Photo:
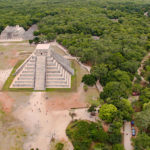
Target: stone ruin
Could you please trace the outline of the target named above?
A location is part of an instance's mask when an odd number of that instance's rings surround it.
[[[11,88],[34,88],[34,90],[44,90],[47,88],[71,88],[71,76],[74,75],[74,71],[70,66],[70,62],[60,55],[55,52],[54,51],[50,46],[50,44],[38,44],[35,50],[25,61],[16,71],[14,75],[15,75],[15,77],[10,87]]]
[[[32,40],[34,38],[33,33],[36,29],[37,31],[37,27],[36,25],[32,25],[26,32],[23,27],[21,27],[18,25],[14,26],[7,26],[1,33],[0,37],[0,41],[17,41],[28,40]]]

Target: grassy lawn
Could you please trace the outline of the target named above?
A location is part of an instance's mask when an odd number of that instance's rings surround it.
[[[65,52],[58,47],[56,46],[51,45],[53,46],[51,46],[55,51],[56,52],[61,55],[64,56],[65,54]]]
[[[97,89],[96,88],[88,87],[88,91],[86,92],[85,93],[85,99],[89,104],[99,106],[100,104],[99,97],[99,93]]]

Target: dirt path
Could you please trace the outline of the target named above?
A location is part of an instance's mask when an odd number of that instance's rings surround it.
[[[150,57],[150,51],[143,59],[141,63],[141,65],[138,69],[137,72],[139,76],[140,74],[142,82],[145,83],[150,83],[144,79],[141,75],[141,73],[144,67],[144,62],[148,60]]]
[[[126,122],[124,125],[124,144],[125,150],[133,150],[133,147],[131,141],[132,134],[131,130],[131,126],[130,122]]]

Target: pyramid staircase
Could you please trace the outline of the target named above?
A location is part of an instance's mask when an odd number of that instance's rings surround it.
[[[46,63],[46,57],[44,56],[37,56],[36,62],[35,75],[35,84],[34,89],[37,90],[45,90],[45,77]]]

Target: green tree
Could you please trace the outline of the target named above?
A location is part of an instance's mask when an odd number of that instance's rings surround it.
[[[133,140],[135,150],[148,150],[150,147],[150,136],[149,136],[145,133],[141,133],[143,134],[138,134],[138,136],[134,139]]]
[[[96,143],[93,149],[94,150],[109,150],[108,146],[104,145],[106,144],[101,143],[97,143],[97,145]]]
[[[108,71],[108,65],[104,64],[102,64],[92,67],[91,71],[91,75],[92,74],[98,79],[99,79],[102,84],[103,84],[104,86],[107,81],[108,73],[109,69]]]
[[[149,109],[150,111],[150,102],[146,103],[144,103],[143,106],[143,110],[148,110]]]
[[[102,106],[99,111],[99,117],[103,120],[109,123],[111,123],[115,117],[117,113],[117,109],[114,105],[110,104],[106,104],[102,105]]]
[[[109,80],[112,81],[117,81],[122,83],[126,85],[126,87],[130,88],[132,85],[132,83],[130,77],[127,72],[119,70],[119,69],[116,70],[111,72],[109,76]]]
[[[120,117],[124,120],[126,120],[130,121],[132,119],[133,109],[129,100],[127,99],[121,99],[115,100],[107,99],[107,103],[110,103],[117,107],[118,111],[118,116],[122,116]]]
[[[142,89],[142,88],[141,84],[137,84],[137,83],[133,85],[132,88],[132,92],[135,92],[140,94]]]
[[[149,116],[150,112],[150,109],[146,109],[146,110],[136,113],[135,118],[136,124],[139,128],[140,129],[144,131],[146,131],[150,126],[150,114]]]
[[[111,98],[112,100],[117,99],[123,98],[121,97],[127,98],[129,94],[129,90],[125,85],[125,84],[118,82],[115,81],[107,83],[105,87],[104,88],[103,92],[101,92],[100,97],[105,100],[108,98]]]
[[[73,145],[75,150],[88,150],[90,147],[92,142],[106,142],[108,137],[107,138],[107,133],[105,132],[104,131],[101,124],[100,125],[100,121],[99,123],[89,122],[81,120],[77,121],[72,122],[69,126],[68,126],[66,131],[67,135],[72,142]]]
[[[113,146],[112,150],[125,150],[123,145],[121,144],[117,144],[113,145]]]
[[[88,85],[90,86],[94,86],[92,85],[96,84],[96,77],[95,76],[90,74],[87,74],[83,76],[82,81],[83,82]]]
[[[150,101],[150,88],[146,88],[142,90],[141,93],[141,94],[139,98],[142,102],[142,103],[146,103]]]
[[[122,68],[120,69],[131,73],[134,74],[137,70],[139,66],[139,62],[133,61],[127,61],[122,63],[120,68]]]

